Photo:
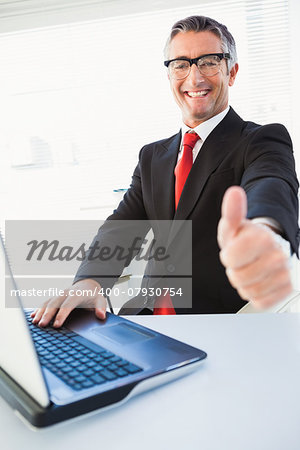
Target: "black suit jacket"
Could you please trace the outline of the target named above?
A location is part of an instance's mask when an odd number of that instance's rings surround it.
[[[299,244],[297,182],[291,140],[285,127],[279,124],[261,125],[244,121],[230,108],[229,112],[206,139],[193,165],[183,190],[176,212],[175,211],[174,189],[175,184],[174,169],[177,162],[181,133],[143,147],[139,156],[139,162],[134,172],[131,185],[123,200],[105,225],[101,227],[95,239],[100,245],[113,244],[122,232],[118,220],[150,220],[157,241],[170,248],[179,236],[172,226],[162,232],[159,221],[192,220],[192,307],[183,308],[183,298],[178,302],[173,298],[177,313],[218,313],[235,312],[242,307],[245,303],[231,286],[219,258],[219,248],[217,242],[217,226],[220,218],[223,195],[230,185],[240,185],[246,190],[248,202],[248,218],[264,216],[277,220],[281,225],[286,239],[290,242],[292,251],[297,253]],[[113,261],[104,267],[100,261],[92,263],[86,259],[81,265],[75,279],[94,277],[104,288],[111,287],[129,261]],[[144,306],[153,306],[153,299],[144,296],[133,299],[126,304],[123,313],[138,313]],[[184,249],[177,250],[173,248],[171,264],[167,261],[164,274],[166,277],[182,260]],[[147,276],[143,281],[143,287],[157,283],[157,279],[151,279],[151,267]],[[132,221],[127,230],[127,234],[135,232]],[[145,225],[144,234],[150,228]]]

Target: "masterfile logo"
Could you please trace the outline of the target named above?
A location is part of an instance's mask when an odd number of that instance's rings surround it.
[[[119,297],[120,305],[129,298],[140,296],[143,300],[150,297],[154,299],[167,291],[171,297],[181,296],[186,304],[191,292],[192,260],[192,225],[191,221],[46,221],[7,221],[5,225],[5,239],[11,267],[17,286],[16,288],[9,283],[9,272],[6,267],[6,307],[16,307],[16,297],[21,296],[25,307],[34,308],[38,307],[50,297],[57,297],[73,284],[75,276],[80,266],[80,277],[97,279],[102,287],[104,278],[108,282],[100,295]],[[117,284],[126,276],[127,284]],[[142,277],[150,281],[141,285]]]

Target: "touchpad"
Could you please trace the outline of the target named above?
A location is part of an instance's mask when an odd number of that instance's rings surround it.
[[[130,325],[126,323],[120,323],[122,324],[112,325],[114,326],[94,328],[93,330],[96,334],[104,336],[110,340],[116,343],[123,345],[134,344],[155,337],[155,334],[151,333],[146,330],[142,330]]]

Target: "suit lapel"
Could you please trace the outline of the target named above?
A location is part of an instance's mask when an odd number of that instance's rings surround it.
[[[193,165],[181,195],[171,228],[167,245],[171,244],[181,227],[192,211],[200,197],[206,183],[209,177],[218,167],[226,156],[237,143],[240,138],[244,122],[234,111],[231,107],[230,110],[223,120],[217,126],[206,139]],[[178,224],[175,221],[183,221]]]
[[[193,209],[201,194],[209,176],[216,170],[236,142],[240,134],[243,123],[242,119],[231,108],[227,115],[217,126],[206,139],[196,159],[190,172],[183,190],[174,219],[179,220],[186,220]]]
[[[156,144],[155,154],[153,155],[151,172],[152,173],[153,199],[152,197],[158,220],[171,220],[174,218],[175,208],[175,184],[174,169],[177,162],[178,151],[181,140],[181,131],[163,143]]]

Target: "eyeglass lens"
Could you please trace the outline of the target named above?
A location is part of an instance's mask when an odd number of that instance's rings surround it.
[[[202,58],[197,61],[197,66],[201,73],[202,74],[209,77],[215,75],[219,72],[220,66],[221,61],[219,57],[214,55]],[[170,75],[174,78],[179,79],[185,78],[189,75],[191,68],[190,62],[185,60],[178,59],[170,63],[168,67]]]

